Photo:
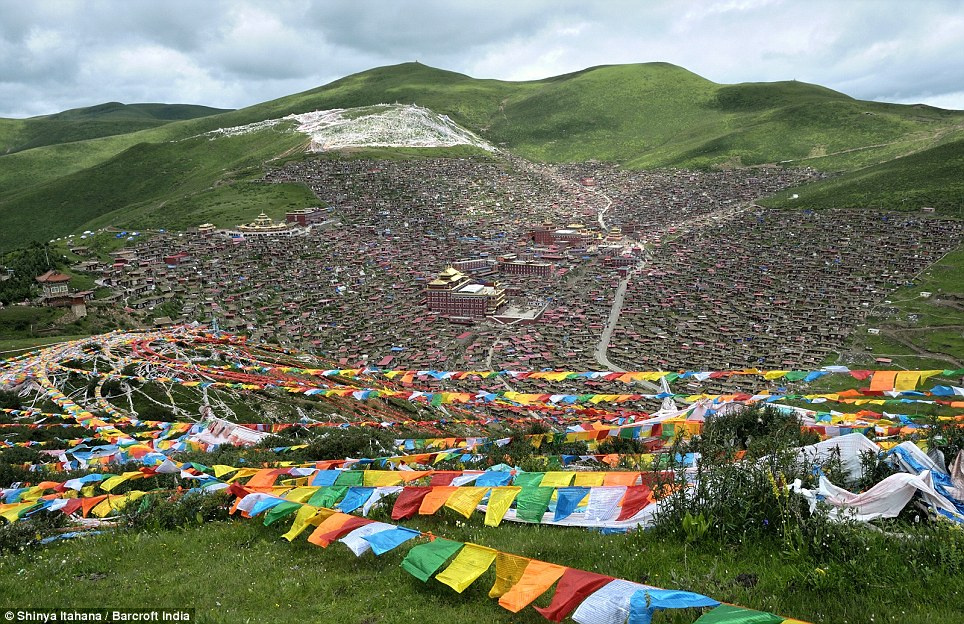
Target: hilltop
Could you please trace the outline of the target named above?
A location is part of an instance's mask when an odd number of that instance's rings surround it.
[[[768,165],[808,166],[828,171],[847,171],[875,165],[964,137],[964,112],[916,106],[861,101],[824,87],[798,82],[719,84],[668,63],[601,66],[542,80],[514,82],[474,78],[412,62],[364,71],[311,90],[233,111],[178,106],[109,104],[26,120],[4,120],[0,125],[0,145],[13,152],[0,156],[0,214],[7,225],[0,234],[0,248],[30,237],[41,240],[75,231],[110,214],[113,223],[124,224],[124,217],[175,202],[189,210],[197,195],[259,177],[266,162],[306,151],[311,140],[294,130],[294,123],[267,125],[247,134],[203,138],[206,133],[307,113],[393,104],[416,105],[495,146],[533,160],[550,162],[613,161],[630,168],[708,168]],[[22,130],[33,123],[38,129],[29,138]],[[34,218],[43,209],[45,219]]]

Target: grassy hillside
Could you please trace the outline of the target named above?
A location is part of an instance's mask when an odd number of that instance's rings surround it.
[[[964,136],[950,142],[880,164],[853,171],[825,181],[790,190],[762,203],[777,206],[816,209],[823,207],[859,207],[872,206],[893,209],[917,209],[921,206],[931,206],[944,212],[964,217]],[[789,199],[793,194],[799,195],[798,199]]]
[[[199,192],[230,181],[229,172],[240,166],[252,166],[297,147],[297,137],[281,132],[260,135],[261,139],[189,139],[209,131],[307,111],[397,102],[417,104],[446,115],[491,142],[532,159],[556,162],[596,159],[621,162],[630,167],[709,167],[783,163],[832,170],[854,170],[925,149],[964,131],[964,112],[859,101],[823,87],[795,82],[719,85],[676,66],[660,63],[597,67],[544,80],[519,82],[476,79],[412,62],[355,74],[319,88],[227,113],[195,117],[212,109],[110,104],[15,123],[76,124],[77,136],[49,125],[48,140],[69,140],[0,156],[0,216],[9,225],[0,232],[0,248],[28,236],[39,240],[61,235],[110,214],[120,223],[127,209],[143,210],[165,204],[180,205]],[[118,134],[77,141],[85,124],[110,124]],[[1,145],[11,145],[18,133],[5,120],[0,123]],[[231,147],[248,142],[253,152],[244,156]],[[138,124],[155,125],[132,132]],[[225,140],[225,153],[216,145]]]
[[[195,105],[163,104],[125,104],[112,102],[95,106],[70,110],[55,114],[24,119],[0,119],[0,153],[7,154],[38,147],[130,133],[163,125],[171,122],[192,119],[226,112],[227,110]]]
[[[286,211],[320,205],[320,201],[306,186],[298,184],[271,184],[249,181],[237,181],[183,196],[165,203],[147,203],[134,208],[125,207],[89,221],[87,226],[95,228],[111,225],[131,229],[164,228],[181,230],[208,222],[223,228],[252,221],[262,212],[276,220],[284,220]]]
[[[294,148],[306,142],[302,135],[278,128],[215,140],[201,137],[174,142],[137,144],[106,162],[0,198],[0,214],[5,215],[7,227],[0,231],[0,245],[23,241],[22,235],[41,238],[76,230],[105,214],[123,209],[148,214],[163,207],[167,202],[182,199],[214,187],[217,181],[234,179],[254,167],[258,172],[264,161],[276,155],[279,150]],[[123,218],[132,227],[141,227],[134,218]]]

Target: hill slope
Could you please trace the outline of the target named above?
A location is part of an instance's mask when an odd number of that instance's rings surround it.
[[[887,162],[850,172],[835,178],[789,190],[779,196],[763,202],[768,205],[812,209],[824,207],[864,207],[871,206],[898,210],[910,207],[929,206],[950,214],[964,217],[964,136],[944,144]],[[791,195],[799,196],[790,200]]]
[[[481,80],[411,62],[362,72],[318,88],[235,111],[169,122],[170,118],[204,111],[109,105],[64,112],[41,122],[75,124],[94,123],[115,124],[116,135],[47,145],[0,156],[0,216],[9,226],[0,230],[0,247],[29,238],[44,239],[69,232],[106,213],[122,214],[126,206],[162,205],[232,179],[238,166],[250,167],[295,148],[299,139],[283,132],[263,134],[249,158],[240,159],[233,149],[202,149],[192,142],[165,144],[216,130],[309,112],[397,103],[418,105],[445,116],[491,143],[532,159],[559,162],[593,159],[617,161],[634,168],[737,166],[784,162],[830,170],[850,170],[887,161],[949,140],[964,127],[964,112],[860,101],[826,88],[795,82],[719,85],[676,66],[660,63],[598,67],[543,80],[520,82]],[[172,178],[184,174],[180,161],[195,163],[186,182]],[[0,122],[0,141],[10,145],[9,127]],[[159,124],[132,133],[124,124]],[[51,210],[41,220],[31,216],[39,210]]]
[[[95,106],[64,111],[56,114],[25,119],[0,119],[0,153],[7,154],[39,147],[129,133],[160,126],[168,123],[224,113],[228,110],[196,105],[166,104],[126,104],[111,102]]]

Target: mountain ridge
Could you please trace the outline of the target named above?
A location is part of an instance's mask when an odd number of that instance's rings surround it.
[[[115,135],[44,145],[0,156],[0,217],[10,224],[0,236],[0,246],[28,237],[42,239],[67,233],[107,212],[122,213],[125,205],[163,203],[233,179],[238,168],[254,173],[262,163],[298,147],[281,129],[263,133],[245,154],[224,143],[222,151],[187,141],[181,154],[166,144],[216,130],[309,112],[397,103],[417,105],[447,117],[492,144],[529,159],[546,162],[613,161],[630,168],[704,168],[773,165],[790,162],[829,171],[847,171],[871,166],[952,140],[964,121],[964,112],[917,106],[862,101],[824,87],[796,81],[721,85],[673,64],[659,62],[624,65],[603,65],[544,79],[514,82],[477,78],[413,62],[365,70],[319,87],[236,110],[163,123]],[[54,114],[74,118],[85,115],[116,116],[144,114],[136,105],[106,104]],[[132,177],[147,172],[180,171],[177,161],[187,159],[196,163],[188,181],[143,182]],[[57,222],[40,224],[26,217],[52,202],[58,204]],[[149,187],[152,191],[140,197],[138,189]],[[5,135],[0,123],[0,146]],[[239,141],[228,136],[217,141]]]
[[[118,102],[107,102],[101,104],[21,119],[0,118],[0,154],[8,154],[45,146],[74,142],[135,132],[175,122],[224,113],[230,110],[197,105],[150,103],[125,104]]]

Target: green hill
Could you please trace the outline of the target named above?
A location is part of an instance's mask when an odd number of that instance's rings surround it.
[[[897,210],[929,206],[949,214],[964,217],[964,132],[961,138],[906,156],[844,174],[838,177],[790,190],[762,203],[775,206],[814,209],[825,207],[878,207]]]
[[[964,129],[964,112],[861,101],[823,87],[796,82],[719,85],[679,67],[664,63],[602,66],[544,80],[517,82],[477,79],[411,62],[362,72],[318,88],[237,110],[210,115],[213,109],[180,106],[107,104],[26,120],[0,120],[0,145],[25,145],[14,125],[40,123],[32,139],[39,146],[0,156],[0,216],[8,227],[0,228],[0,247],[31,238],[43,240],[106,219],[121,223],[125,214],[143,214],[171,202],[186,211],[199,193],[238,179],[238,169],[255,176],[261,163],[298,147],[305,137],[281,131],[258,133],[256,138],[190,139],[206,132],[309,111],[398,102],[423,106],[445,115],[493,143],[528,158],[552,162],[607,160],[638,168],[739,166],[778,163],[836,171],[856,170],[926,149],[951,139]]]
[[[166,104],[126,104],[111,102],[90,107],[73,109],[55,114],[24,119],[0,119],[0,153],[7,154],[39,147],[135,132],[169,123],[224,113],[228,110],[196,105]]]

